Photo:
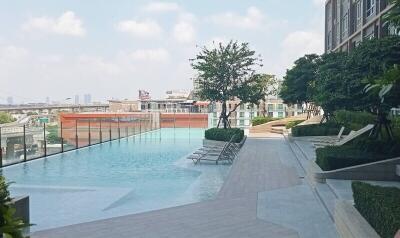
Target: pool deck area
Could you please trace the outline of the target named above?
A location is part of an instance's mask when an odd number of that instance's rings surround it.
[[[134,237],[199,237],[203,238],[220,237],[281,237],[285,238],[298,237],[338,237],[333,221],[313,190],[304,177],[304,172],[284,137],[277,134],[267,134],[259,137],[252,137],[248,138],[233,165],[230,172],[219,193],[214,200],[137,214],[107,219],[36,232],[31,234],[32,238],[39,238],[83,237],[87,238]],[[213,163],[209,166],[218,166]]]

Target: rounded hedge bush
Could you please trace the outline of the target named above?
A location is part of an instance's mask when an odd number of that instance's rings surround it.
[[[212,140],[220,141],[224,141],[226,142],[230,141],[233,136],[235,136],[234,141],[236,143],[237,143],[241,142],[244,136],[244,132],[242,129],[236,128],[229,128],[225,129],[221,128],[212,128],[205,131],[205,139]]]

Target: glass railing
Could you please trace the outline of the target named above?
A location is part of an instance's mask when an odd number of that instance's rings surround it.
[[[124,138],[153,130],[160,129],[160,113],[139,113],[131,116],[123,115],[119,117],[101,116],[97,117],[73,119],[61,119],[58,121],[47,123],[32,120],[26,124],[14,124],[0,125],[0,167],[36,159],[51,155],[81,148],[113,140]]]

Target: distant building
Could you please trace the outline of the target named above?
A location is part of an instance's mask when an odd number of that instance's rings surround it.
[[[49,105],[50,103],[50,98],[48,97],[46,97],[46,104]]]
[[[91,94],[85,94],[84,97],[84,104],[91,104],[92,100]]]
[[[15,104],[14,103],[13,97],[9,96],[11,97],[7,97],[7,104],[11,105]]]
[[[243,104],[238,107],[231,115],[229,119],[232,127],[247,128],[251,126],[251,122],[254,117],[263,116],[275,118],[282,118],[300,115],[303,114],[303,108],[299,105],[294,105],[290,106],[283,103],[283,100],[275,98],[276,99],[268,99],[264,102],[262,102],[258,105],[248,104]],[[211,121],[210,123],[212,127],[217,127],[219,119],[222,109],[222,103],[215,103],[213,111],[209,117]],[[235,108],[240,102],[239,100],[227,101],[227,110],[231,110]]]
[[[139,90],[139,97],[138,95],[139,100],[149,100],[151,99],[150,94],[148,91],[143,90]]]
[[[79,95],[75,95],[74,103],[75,105],[79,105],[80,103]]]
[[[109,111],[112,112],[136,112],[141,111],[140,101],[122,100],[109,100]]]
[[[388,0],[327,0],[325,6],[325,52],[339,51],[346,52],[354,48],[364,40],[362,39],[380,38],[389,35],[394,34],[394,29],[388,24],[384,24],[383,15],[389,11],[392,5],[390,5]]]

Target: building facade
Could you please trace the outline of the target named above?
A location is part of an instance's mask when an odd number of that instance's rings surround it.
[[[341,51],[346,52],[350,51],[358,45],[365,39],[380,38],[394,33],[394,29],[389,24],[385,24],[383,17],[390,9],[393,6],[389,4],[389,0],[327,0],[325,7],[325,52]]]

